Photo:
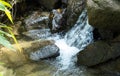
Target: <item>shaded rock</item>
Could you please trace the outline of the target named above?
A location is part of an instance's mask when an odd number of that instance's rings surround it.
[[[62,17],[64,17],[64,12],[65,14],[66,9],[62,9],[60,8],[58,9],[53,9],[49,16],[49,23],[48,24],[50,29],[52,33],[59,32],[63,31],[65,28],[66,20]]]
[[[35,29],[37,30],[30,30],[26,32],[22,33],[25,35],[33,39],[45,39],[51,36],[52,35],[49,29],[37,29],[39,30]]]
[[[103,63],[93,67],[93,69],[99,69],[103,71],[111,72],[116,73],[119,75],[120,75],[120,57],[117,57],[119,58],[109,60],[109,61]]]
[[[100,38],[103,40],[109,40],[113,39],[113,32],[109,30],[98,29],[99,35],[100,33]]]
[[[48,28],[47,23],[48,25],[48,18],[49,14],[50,13],[46,12],[35,11],[31,14],[24,20],[25,26],[27,30],[36,29],[44,28]]]
[[[48,0],[50,1],[46,0],[38,0],[39,3],[46,8],[50,10],[52,10],[54,6],[54,5],[56,2],[56,0]]]
[[[118,72],[108,71],[103,70],[94,68],[87,68],[86,71],[83,72],[83,76],[120,76],[120,74]]]
[[[86,1],[84,0],[63,0],[64,4],[66,4],[65,7],[62,7],[62,4],[61,7],[60,7],[55,10],[55,14],[53,11],[50,15],[50,23],[49,24],[52,31],[55,32],[68,31],[73,25],[74,27],[74,25],[78,19],[80,14],[81,14],[82,11],[85,7],[86,2],[85,4]],[[56,25],[56,29],[52,29],[54,26],[51,25]],[[54,22],[56,24],[51,24]]]
[[[37,61],[41,59],[47,59],[45,58],[55,57],[59,55],[59,48],[55,45],[48,45],[35,51],[30,53],[30,59],[33,60]]]
[[[50,1],[46,0],[38,0],[39,3],[43,6],[49,10],[61,8],[67,7],[66,6],[68,0],[48,0]]]
[[[67,10],[64,17],[62,17],[66,19],[67,17],[67,24],[68,26],[67,25],[68,28],[72,26],[74,26],[74,25],[79,17],[79,16],[84,8],[85,8],[86,2],[86,0],[68,0],[68,3]]]
[[[110,0],[112,1],[106,0],[87,0],[87,2],[88,16],[90,25],[92,25],[94,27],[99,28],[97,29],[109,30],[113,32],[119,32],[120,34],[120,25],[119,27],[120,23],[120,14],[119,16],[120,12],[120,1],[116,0]]]
[[[98,64],[99,64],[106,61],[110,59],[114,59],[119,56],[120,56],[120,42],[118,41],[112,41],[108,43],[108,42],[101,41],[97,41],[87,46],[84,50],[79,53],[77,57],[78,57],[78,64],[82,65],[91,66]],[[116,39],[118,39],[117,37]]]

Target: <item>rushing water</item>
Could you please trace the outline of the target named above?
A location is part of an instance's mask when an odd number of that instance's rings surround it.
[[[87,12],[85,9],[79,17],[78,20],[74,26],[71,30],[67,32],[64,38],[55,40],[56,42],[55,44],[59,47],[60,51],[60,56],[56,59],[58,64],[57,67],[58,67],[58,71],[56,72],[54,76],[68,76],[67,72],[68,73],[69,71],[69,75],[71,73],[75,73],[71,75],[74,76],[78,76],[80,75],[80,71],[79,69],[75,67],[75,62],[77,61],[76,54],[82,50],[89,44],[91,43],[93,39],[93,35],[92,32],[93,28],[88,24]],[[62,72],[65,71],[64,74],[60,75],[60,72],[64,73]]]
[[[55,72],[54,76],[80,76],[82,71],[84,70],[79,70],[82,68],[77,68],[75,65],[75,63],[77,60],[76,54],[82,50],[89,44],[93,41],[93,35],[92,33],[93,29],[88,23],[87,12],[85,9],[81,14],[78,19],[79,20],[75,22],[77,23],[72,27],[72,29],[68,31],[64,37],[58,34],[49,34],[46,39],[51,39],[53,40],[54,38],[55,42],[55,46],[56,45],[59,47],[60,51],[60,56],[56,58],[56,60],[52,62],[55,66],[56,64],[57,69],[59,69]],[[62,15],[61,16],[59,12],[59,16],[58,13],[55,16],[55,18],[53,18],[53,28],[58,26],[56,21],[59,21],[59,18],[60,20]],[[35,56],[40,56],[37,54],[35,54]],[[46,31],[45,35],[48,34]],[[56,13],[55,9],[54,12],[55,13]],[[58,19],[58,20],[54,20],[54,19]],[[62,14],[64,13],[60,13]]]

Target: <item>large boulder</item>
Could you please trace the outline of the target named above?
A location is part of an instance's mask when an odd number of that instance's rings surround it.
[[[120,34],[120,14],[119,16],[120,12],[120,1],[118,0],[87,0],[87,5],[88,15],[90,26],[91,24],[94,28],[95,27],[99,29],[108,30],[115,32],[119,32]]]
[[[31,47],[25,48],[24,49],[24,53],[28,59],[36,61],[38,61],[42,59],[50,58],[59,56],[59,49],[54,43],[54,41],[50,40],[41,40],[43,41],[35,42],[31,43]]]
[[[91,66],[104,62],[110,59],[114,59],[119,56],[120,56],[120,41],[119,43],[120,39],[120,36],[119,36],[113,40],[109,42],[101,41],[97,41],[93,43],[88,46],[82,51],[78,54],[78,64],[82,65]]]

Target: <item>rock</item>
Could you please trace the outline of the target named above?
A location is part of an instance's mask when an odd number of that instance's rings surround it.
[[[35,30],[30,30],[26,32],[23,33],[24,35],[29,37],[33,39],[45,39],[51,36],[52,35],[49,29],[37,29]]]
[[[110,30],[98,29],[99,35],[100,33],[100,38],[103,40],[112,40],[113,38],[114,33],[111,31]]]
[[[60,8],[58,9],[53,9],[49,16],[49,23],[48,24],[50,29],[52,33],[59,32],[63,31],[65,28],[66,20],[63,18],[65,13],[66,9],[62,9]]]
[[[105,72],[105,71],[110,72],[116,73],[120,75],[120,57],[117,58],[113,60],[114,59],[112,59],[104,63],[97,66],[94,66],[95,69],[100,69]]]
[[[79,53],[77,57],[78,57],[78,64],[81,65],[91,66],[96,65],[109,60],[110,59],[114,59],[119,56],[120,56],[120,41],[119,43],[120,39],[120,38],[117,38],[115,40],[117,39],[117,41],[111,41],[109,43],[104,41],[97,41],[87,46],[84,50]]]
[[[81,14],[82,11],[85,7],[86,2],[85,4],[86,1],[84,0],[63,0],[64,4],[66,4],[65,7],[60,7],[55,10],[59,10],[63,12],[60,12],[60,15],[59,12],[57,14],[59,14],[59,16],[57,15],[57,16],[53,14],[55,14],[57,13],[51,13],[50,16],[50,23],[49,23],[51,30],[52,28],[51,29],[52,26],[52,22],[55,21],[56,21],[56,25],[58,25],[55,27],[58,27],[54,30],[52,30],[53,34],[55,32],[68,31],[73,25],[74,27],[74,25],[78,19],[80,14]],[[56,18],[58,19],[55,19]]]
[[[50,13],[46,12],[35,11],[27,17],[24,21],[26,29],[28,30],[37,29],[48,28],[47,23],[48,25],[48,18],[49,14]]]
[[[39,3],[43,6],[49,10],[61,8],[67,7],[66,6],[68,0],[48,0],[50,1],[46,0],[38,0]]]
[[[48,45],[54,45],[54,41],[50,40],[36,40],[34,41],[28,41],[20,42],[17,46],[15,43],[13,46],[16,50],[17,51],[13,50],[15,51],[9,49],[5,47],[1,47],[0,50],[0,61],[4,63],[5,63],[6,66],[10,67],[14,67],[22,65],[28,62],[29,60],[28,54],[29,55],[31,54],[29,53],[37,50]],[[22,49],[21,53],[18,49],[18,46]]]
[[[87,4],[88,16],[90,25],[92,25],[94,27],[99,28],[97,29],[109,30],[113,32],[119,32],[120,34],[120,25],[119,27],[120,23],[120,14],[119,16],[120,12],[120,1],[118,0],[109,0],[111,1],[107,0],[87,0]]]
[[[54,6],[54,5],[56,2],[56,0],[48,0],[50,1],[46,0],[38,0],[39,3],[46,8],[50,10],[52,10]]]
[[[64,26],[67,26],[69,29],[71,26],[75,26],[74,25],[79,17],[79,16],[85,7],[86,3],[86,0],[68,0],[68,3],[67,10],[64,17],[62,17],[66,19],[67,16],[67,25]]]
[[[55,45],[50,45],[46,46],[35,51],[36,52],[31,52],[30,55],[30,59],[33,60],[37,61],[43,59],[50,58],[51,57],[55,57],[59,55],[59,48]]]
[[[18,21],[12,26],[13,30],[14,31],[12,31],[14,35],[19,35],[21,31],[22,30],[24,30],[20,28],[22,28],[21,24],[22,26],[22,22],[20,21]]]

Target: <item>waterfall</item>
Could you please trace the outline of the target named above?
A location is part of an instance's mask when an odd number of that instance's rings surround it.
[[[62,39],[56,40],[56,43],[55,43],[60,49],[60,56],[58,58],[60,66],[61,64],[60,68],[61,67],[60,69],[67,69],[73,66],[74,66],[74,62],[76,61],[76,57],[75,57],[77,53],[84,49],[86,46],[92,42],[93,38],[92,32],[93,28],[88,24],[87,12],[85,9],[79,17],[78,20],[72,29],[66,33],[65,37]]]
[[[59,46],[60,52],[60,56],[57,57],[55,61],[54,59],[52,62],[49,60],[47,61],[50,62],[51,64],[53,63],[58,68],[57,72],[55,72],[54,76],[71,76],[71,75],[67,75],[72,73],[72,75],[73,76],[79,76],[81,75],[81,71],[80,69],[82,68],[77,68],[75,67],[75,63],[77,60],[76,54],[81,51],[89,44],[93,41],[93,35],[92,33],[93,29],[88,23],[87,11],[85,9],[81,14],[76,22],[76,23],[72,28],[72,29],[67,32],[64,36],[61,36],[61,33],[58,34],[58,33],[53,34],[46,32],[44,36],[48,37],[45,39],[51,40],[55,40],[55,46],[56,44],[58,48]],[[54,16],[56,17],[52,19],[58,19],[51,22],[53,23],[53,27],[58,28],[55,26],[60,26],[58,25],[57,24],[61,18],[61,15],[59,15],[64,13],[60,13],[56,11],[53,12],[57,14],[57,15]],[[32,59],[36,59],[34,58],[36,57],[38,61],[38,58],[37,57],[39,57],[39,53],[36,52],[32,58]],[[40,35],[39,37],[41,38]],[[63,74],[65,75],[60,75]],[[49,36],[46,36],[47,35]]]
[[[91,43],[91,42],[93,39],[92,31],[93,29],[88,23],[87,11],[85,9],[79,17],[78,20],[72,29],[67,33],[66,34],[65,39],[67,44],[71,46],[73,46],[79,49],[80,50],[81,50],[90,43]]]

